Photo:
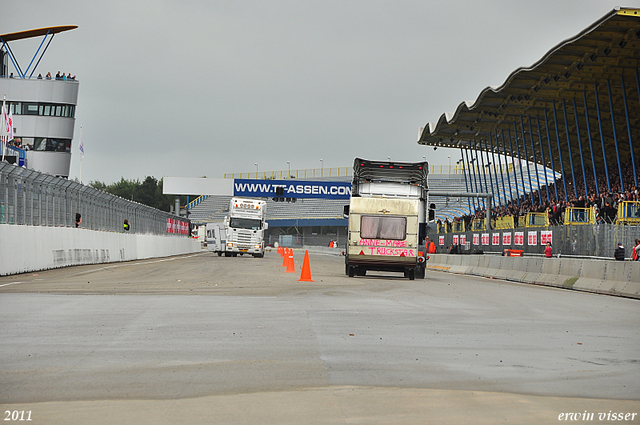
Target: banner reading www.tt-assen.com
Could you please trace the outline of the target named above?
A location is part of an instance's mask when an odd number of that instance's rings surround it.
[[[283,187],[283,197],[288,198],[309,198],[332,199],[339,199],[348,200],[351,195],[351,182],[345,182],[308,181],[292,180],[266,180],[244,179],[234,179],[234,196],[249,197],[276,197],[276,187]]]

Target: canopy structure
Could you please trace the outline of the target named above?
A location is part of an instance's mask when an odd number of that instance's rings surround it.
[[[66,31],[76,29],[77,25],[65,25],[63,26],[55,26],[4,34],[0,35],[0,41],[1,47],[0,52],[5,49],[17,72],[19,78],[30,78],[34,72],[45,53],[55,34]],[[43,36],[43,40],[31,60],[28,67],[23,71],[17,59],[9,47],[9,42],[19,40],[37,37]],[[2,76],[6,76],[6,69],[0,69]],[[50,39],[43,50],[41,50],[46,40]],[[0,63],[2,68],[6,68],[5,63]],[[37,61],[33,67],[32,66],[37,57]]]
[[[488,162],[492,161],[488,155],[503,154],[524,160],[520,162],[523,170],[529,164],[541,164],[563,175],[564,196],[571,197],[594,182],[598,191],[624,186],[623,180],[638,184],[638,168],[640,152],[640,78],[638,72],[640,57],[640,9],[616,8],[577,35],[558,44],[536,63],[530,67],[516,69],[499,88],[485,88],[474,103],[461,102],[454,114],[444,113],[436,123],[429,122],[421,132],[418,144],[461,149],[462,158],[468,163],[470,158],[486,155]],[[606,174],[606,188],[597,187],[599,181],[604,184]]]

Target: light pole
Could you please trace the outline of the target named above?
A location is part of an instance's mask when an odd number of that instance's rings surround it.
[[[323,175],[323,159],[320,159],[321,165],[321,178]]]
[[[287,161],[288,167],[288,174],[287,179],[290,179],[291,175],[290,161]]]
[[[448,156],[449,166],[449,174],[451,174],[451,158],[452,157]]]
[[[258,163],[254,163],[254,164],[256,168],[256,179],[258,179]]]

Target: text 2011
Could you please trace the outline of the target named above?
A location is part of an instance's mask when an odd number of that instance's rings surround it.
[[[27,411],[21,410],[23,411],[13,410],[15,411],[6,410],[5,413],[4,411],[5,415],[4,421],[31,421],[31,410]]]

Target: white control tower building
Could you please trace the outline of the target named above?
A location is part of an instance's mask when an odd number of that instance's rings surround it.
[[[11,112],[13,119],[13,139],[7,142],[4,153],[5,160],[27,168],[66,178],[69,176],[72,143],[75,125],[75,114],[78,95],[79,82],[72,75],[56,75],[54,70],[38,71],[39,63],[56,34],[77,28],[77,26],[56,26],[0,35],[0,102],[4,99],[7,109],[7,113]],[[11,49],[9,43],[36,37],[44,38],[27,67],[23,69]]]

